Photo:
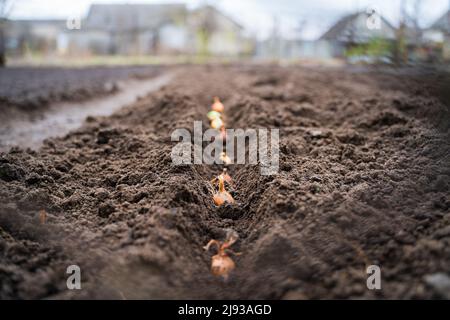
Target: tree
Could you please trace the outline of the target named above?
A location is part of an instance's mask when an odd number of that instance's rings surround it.
[[[214,9],[210,6],[205,6],[199,10],[199,24],[197,34],[200,41],[200,53],[202,57],[209,57],[209,49],[211,38],[216,29],[216,23],[214,13],[215,15]]]
[[[397,63],[402,64],[408,63],[409,57],[409,49],[417,47],[421,45],[421,39],[419,21],[421,5],[421,0],[401,0],[400,5],[400,22],[397,34],[396,45],[396,57]]]
[[[11,12],[13,5],[13,1],[11,0],[0,0],[0,67],[1,67],[5,66],[6,62],[5,51],[5,44],[6,38],[5,34],[7,18]]]
[[[398,29],[396,34],[395,53],[395,59],[396,63],[401,65],[406,63],[408,59],[408,54],[406,42],[407,20],[406,4],[406,0],[401,0],[400,5],[400,20]]]

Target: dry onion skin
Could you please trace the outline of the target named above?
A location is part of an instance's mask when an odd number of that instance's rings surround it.
[[[233,180],[229,174],[227,168],[224,168],[221,174],[213,179],[211,181],[212,184],[219,181],[220,178],[222,178],[224,182],[228,183],[228,184],[232,185],[233,181]]]
[[[225,168],[224,167],[222,174],[220,175],[223,179],[226,182],[230,184],[232,183],[232,179],[230,175],[228,174],[228,170]]]

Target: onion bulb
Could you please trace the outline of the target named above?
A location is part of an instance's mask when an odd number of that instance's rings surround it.
[[[215,119],[211,121],[211,128],[216,129],[220,129],[224,124],[221,118],[219,117],[220,118],[215,118]]]
[[[233,230],[229,229],[229,231],[227,234],[227,239],[223,243],[219,241],[215,240],[210,240],[204,249],[208,251],[212,245],[215,245],[217,249],[217,254],[211,258],[211,273],[216,276],[220,276],[227,280],[230,273],[234,270],[236,266],[234,262],[229,255],[231,254],[235,255],[239,255],[242,253],[237,253],[229,248],[237,241],[238,237],[237,233]]]
[[[231,204],[235,202],[233,198],[230,193],[226,191],[224,181],[224,177],[220,174],[217,179],[218,179],[219,183],[219,190],[215,195],[214,193],[213,199],[216,206],[220,206],[226,203],[230,203]]]
[[[217,254],[212,257],[211,266],[211,271],[213,275],[217,276],[221,276],[226,280],[228,277],[230,272],[235,269],[235,264],[233,260],[227,255],[223,255]]]
[[[230,160],[229,156],[227,156],[225,152],[222,152],[220,156],[220,160],[226,165],[232,164],[231,163],[231,158]]]
[[[219,101],[221,100],[217,97],[214,97],[214,102],[211,107],[212,109],[212,110],[222,113],[224,110],[224,105]]]
[[[221,114],[219,112],[215,111],[209,111],[207,114],[208,119],[211,121],[215,120],[216,119],[221,117]]]

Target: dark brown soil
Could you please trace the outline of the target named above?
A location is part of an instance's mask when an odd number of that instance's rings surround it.
[[[161,68],[154,66],[128,66],[116,67],[57,68],[51,67],[42,68],[16,67],[0,68],[0,112],[4,112],[12,107],[27,111],[34,111],[47,106],[51,103],[59,101],[78,101],[114,92],[120,89],[120,82],[132,78],[148,78],[153,77],[159,73]]]
[[[264,66],[207,66],[182,68],[169,86],[110,117],[90,119],[83,128],[60,139],[51,139],[37,152],[14,149],[0,158],[0,298],[211,298],[290,299],[323,298],[448,298],[450,292],[430,279],[448,280],[450,263],[450,118],[440,76],[428,75],[415,76],[370,72],[357,73],[343,70],[288,68]],[[257,166],[232,165],[228,171],[235,181],[234,193],[236,206],[216,208],[213,204],[209,181],[221,171],[219,166],[196,165],[172,166],[170,133],[176,128],[192,128],[194,120],[205,120],[212,96],[223,97],[229,128],[280,127],[280,173],[274,176],[261,176]],[[209,273],[211,254],[201,249],[211,238],[223,239],[227,228],[236,230],[241,237],[233,249],[244,253],[235,259],[237,266],[227,283]],[[80,265],[82,272],[82,291],[67,291],[65,269],[72,264]],[[382,289],[374,292],[366,288],[366,265],[380,265],[382,273]],[[47,224],[40,224],[38,214],[40,208],[49,212]]]

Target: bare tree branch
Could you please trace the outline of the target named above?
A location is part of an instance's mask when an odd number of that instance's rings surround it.
[[[8,18],[14,8],[15,2],[14,0],[0,0],[0,19],[4,19]]]

